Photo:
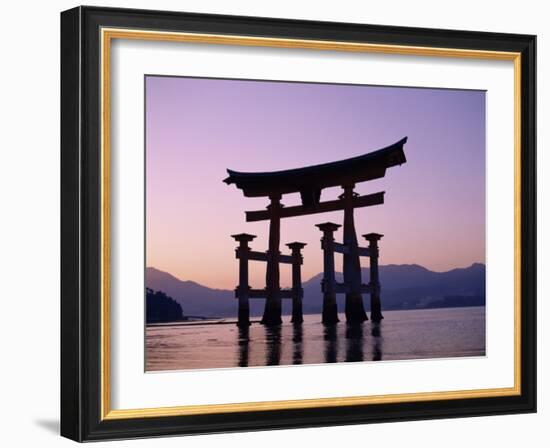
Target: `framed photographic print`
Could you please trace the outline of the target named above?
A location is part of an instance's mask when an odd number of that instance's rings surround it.
[[[80,7],[61,13],[62,328],[61,434],[77,441],[532,412],[536,410],[536,315],[535,36],[88,7]]]

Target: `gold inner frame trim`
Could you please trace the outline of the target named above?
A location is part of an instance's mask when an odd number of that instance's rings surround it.
[[[394,45],[298,39],[271,38],[193,33],[148,31],[135,29],[101,28],[101,213],[101,357],[101,420],[194,415],[221,413],[313,408],[373,404],[511,396],[521,394],[521,323],[520,319],[521,303],[521,154],[521,53],[464,49]],[[390,54],[420,56],[448,57],[513,61],[514,67],[514,283],[514,386],[506,388],[410,393],[398,394],[272,401],[130,409],[110,409],[111,394],[110,385],[111,372],[110,365],[110,152],[110,97],[110,52],[112,39],[122,39],[265,47]]]

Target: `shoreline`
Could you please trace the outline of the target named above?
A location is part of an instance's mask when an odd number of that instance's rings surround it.
[[[145,325],[146,328],[165,327],[190,326],[201,326],[237,324],[237,319],[232,317],[226,318],[209,318],[193,320],[189,320],[169,322],[149,323]],[[450,309],[485,308],[485,306],[465,306],[461,307],[451,307],[429,308],[394,309],[382,311],[385,312],[399,312],[422,311],[426,311]],[[250,324],[261,324],[261,316],[254,316],[250,318]],[[304,313],[304,316],[308,316],[321,315],[321,313]],[[340,321],[340,323],[346,324],[345,319]],[[290,314],[286,314],[282,316],[290,317]],[[283,322],[283,326],[285,324],[291,322]],[[344,314],[342,311],[340,315]],[[370,322],[370,318],[369,320],[365,322]]]

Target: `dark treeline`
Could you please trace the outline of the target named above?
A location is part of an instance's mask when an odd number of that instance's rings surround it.
[[[146,319],[147,323],[171,322],[185,320],[181,305],[161,291],[155,291],[146,287]]]

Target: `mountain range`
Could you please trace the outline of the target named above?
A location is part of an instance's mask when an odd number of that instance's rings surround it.
[[[445,272],[433,272],[417,264],[403,265],[385,265],[379,267],[380,281],[382,286],[381,297],[383,310],[412,309],[485,305],[485,264],[475,263],[468,267],[455,269]],[[237,305],[233,290],[213,289],[189,280],[181,280],[170,274],[152,267],[147,267],[145,275],[146,287],[158,291],[162,291],[177,301],[182,307],[185,316],[221,317],[235,317]],[[321,272],[302,284],[304,289],[303,310],[306,314],[322,312]],[[262,314],[265,300],[257,299],[250,299],[250,315],[257,316]],[[291,306],[290,300],[283,300],[283,314],[290,314]],[[363,283],[369,283],[369,268],[364,268],[362,273]],[[338,294],[338,306],[340,311],[344,310],[344,295]],[[370,301],[368,295],[364,295],[364,303],[368,310]],[[337,272],[337,281],[342,281],[342,275]]]

